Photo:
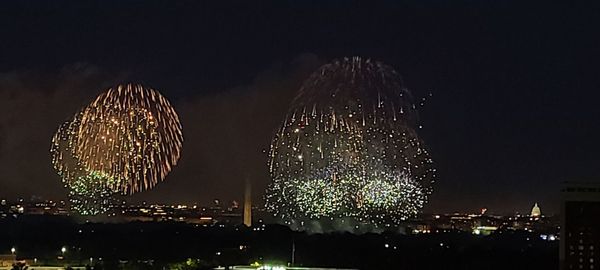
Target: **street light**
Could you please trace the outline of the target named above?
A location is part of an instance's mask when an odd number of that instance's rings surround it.
[[[16,248],[14,247],[11,248],[11,253],[14,255],[16,252]]]
[[[66,247],[62,247],[61,250],[61,251],[64,257],[65,252],[66,254],[67,248]]]

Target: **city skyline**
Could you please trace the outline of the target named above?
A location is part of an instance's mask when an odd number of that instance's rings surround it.
[[[248,178],[253,184],[253,201],[259,204],[270,180],[267,165],[269,145],[295,94],[304,80],[321,65],[342,57],[360,56],[384,62],[396,69],[417,100],[427,96],[426,104],[419,111],[424,126],[420,132],[434,160],[439,176],[424,212],[474,211],[481,208],[502,212],[520,211],[526,214],[536,201],[545,212],[558,213],[560,183],[567,181],[600,177],[594,156],[600,148],[597,138],[600,132],[597,120],[597,79],[586,75],[591,64],[585,57],[593,46],[586,35],[573,35],[571,29],[593,32],[592,24],[583,24],[590,14],[568,13],[565,25],[553,19],[564,9],[554,5],[534,20],[523,10],[507,19],[502,14],[511,7],[498,6],[470,14],[466,8],[456,7],[448,11],[438,11],[433,4],[424,7],[386,4],[390,10],[381,15],[387,22],[377,20],[374,15],[365,15],[365,28],[353,20],[360,9],[359,4],[351,5],[337,23],[327,21],[326,15],[338,7],[328,6],[318,12],[312,7],[296,4],[288,5],[316,13],[315,17],[296,14],[285,5],[275,8],[252,6],[226,18],[223,29],[217,27],[219,15],[228,6],[215,4],[211,13],[192,3],[187,10],[155,1],[141,9],[157,16],[157,22],[147,22],[144,16],[129,13],[138,7],[134,4],[112,4],[121,11],[114,12],[110,6],[88,11],[87,16],[40,2],[41,19],[56,20],[58,27],[50,27],[19,11],[23,4],[13,4],[15,12],[0,19],[3,25],[20,25],[6,33],[7,38],[0,50],[7,53],[0,64],[0,113],[0,198],[41,196],[49,199],[66,198],[66,191],[50,164],[50,140],[57,127],[104,90],[123,82],[144,83],[161,90],[180,115],[185,139],[180,164],[152,190],[132,197],[131,201],[192,202],[208,203],[215,198],[242,201],[244,183]],[[328,37],[328,31],[339,30],[348,22],[356,32]],[[91,30],[86,32],[70,24],[74,19]],[[304,26],[292,35],[284,29],[297,27],[297,23]],[[569,58],[556,56],[559,51],[568,53]],[[438,15],[432,22],[427,15],[432,12]],[[179,17],[190,19],[185,23],[173,19]],[[391,21],[401,27],[387,28]],[[281,22],[281,26],[269,24],[272,20]],[[46,41],[43,46],[36,41],[39,37]],[[237,43],[237,38],[245,38],[245,44]],[[171,12],[159,13],[165,8],[172,8]]]

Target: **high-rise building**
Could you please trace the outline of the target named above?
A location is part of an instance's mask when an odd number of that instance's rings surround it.
[[[600,183],[566,183],[562,190],[561,217],[560,252],[560,270],[581,269],[600,269]]]
[[[541,217],[541,210],[537,203],[535,203],[531,211],[531,217],[537,218]]]

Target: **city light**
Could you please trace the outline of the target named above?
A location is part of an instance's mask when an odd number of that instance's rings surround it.
[[[259,270],[285,270],[288,269],[284,266],[270,265],[269,265],[264,265],[257,268]]]

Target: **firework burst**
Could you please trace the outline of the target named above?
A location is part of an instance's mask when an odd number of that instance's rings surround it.
[[[164,179],[177,163],[180,157],[183,139],[180,122],[176,113],[169,103],[158,91],[141,86],[128,84],[109,89],[100,95],[91,103],[76,114],[73,119],[61,125],[52,140],[51,154],[54,167],[69,190],[70,200],[75,211],[84,214],[96,214],[104,211],[104,206],[115,194],[129,194],[149,189]]]
[[[266,206],[269,211],[289,222],[300,219],[333,218],[352,217],[363,222],[381,225],[393,225],[414,215],[422,208],[431,192],[435,176],[433,162],[416,133],[418,118],[416,109],[409,91],[403,87],[401,78],[393,69],[380,63],[357,58],[336,61],[321,68],[306,81],[293,101],[288,116],[274,138],[271,145],[269,165],[272,181],[267,191]]]
[[[90,171],[99,171],[104,173],[115,180],[112,189],[125,193],[132,193],[149,189],[164,179],[179,160],[183,139],[180,122],[176,113],[167,100],[155,90],[136,85],[125,85],[109,89],[98,97],[87,107],[83,111],[79,127],[76,133],[76,144],[74,148],[74,153],[79,159],[82,165]]]

